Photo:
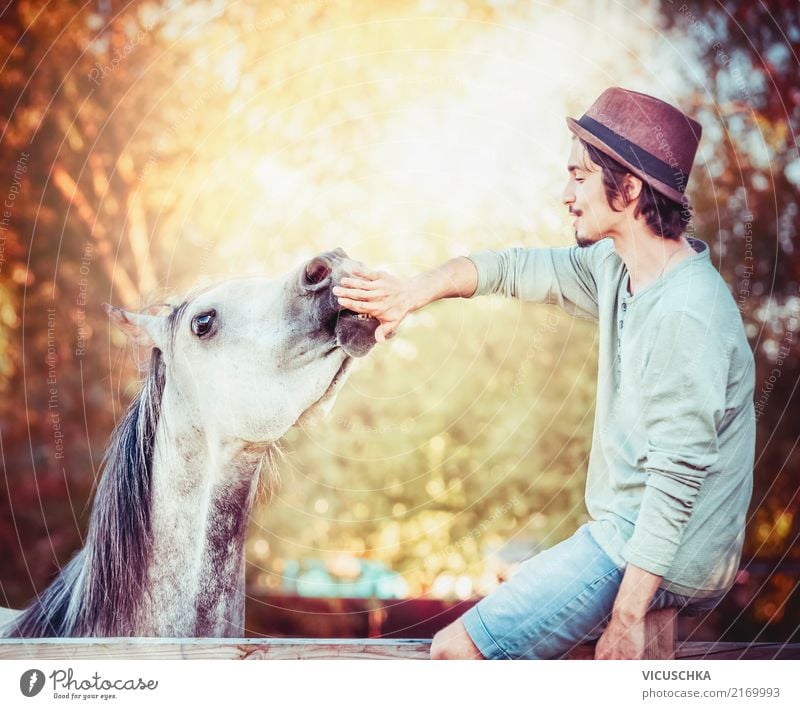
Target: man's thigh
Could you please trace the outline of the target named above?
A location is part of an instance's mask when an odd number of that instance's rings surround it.
[[[553,659],[563,656],[580,643],[599,637],[607,625],[624,572],[597,545],[584,525],[571,537],[524,562],[510,580],[504,583],[461,617],[466,631],[483,656],[489,659]]]

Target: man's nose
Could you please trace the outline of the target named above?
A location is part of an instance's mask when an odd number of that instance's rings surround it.
[[[572,204],[575,200],[575,195],[571,180],[568,180],[562,192],[562,202],[566,205]]]

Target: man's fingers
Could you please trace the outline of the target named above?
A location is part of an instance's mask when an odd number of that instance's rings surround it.
[[[399,323],[392,321],[390,322],[384,322],[379,325],[375,332],[375,338],[378,343],[384,342],[394,336]]]
[[[378,343],[382,343],[391,337],[390,327],[390,323],[384,322],[379,325],[376,329],[375,334],[375,338]]]
[[[367,301],[362,301],[345,298],[337,298],[339,304],[344,308],[359,313],[364,313],[372,315],[377,311],[376,307]]]
[[[340,287],[361,289],[362,290],[369,290],[377,287],[373,281],[358,279],[350,277],[343,277],[340,282]]]
[[[352,288],[347,288],[335,287],[333,290],[334,295],[341,298],[347,298],[353,300],[367,301],[374,300],[382,296],[382,294],[375,291],[371,291]]]
[[[376,271],[363,267],[357,266],[353,268],[353,274],[359,276],[368,280],[372,281],[376,280],[380,278],[382,274],[380,272]]]

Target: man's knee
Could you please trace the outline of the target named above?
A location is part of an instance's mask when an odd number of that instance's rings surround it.
[[[432,660],[456,659],[451,654],[450,648],[447,642],[443,637],[443,631],[439,631],[433,638],[430,649],[430,656]]]
[[[434,637],[431,646],[430,654],[432,660],[451,659],[483,659],[482,655],[466,631],[463,622],[459,619],[440,631]]]

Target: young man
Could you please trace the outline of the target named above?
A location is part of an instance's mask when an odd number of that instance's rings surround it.
[[[753,402],[754,362],[733,297],[712,264],[706,243],[685,236],[691,209],[683,194],[700,138],[701,126],[671,105],[643,94],[612,87],[578,120],[567,118],[573,139],[563,200],[574,219],[576,246],[486,251],[448,261],[437,269],[408,280],[365,269],[333,290],[344,307],[379,318],[378,341],[391,335],[407,314],[441,298],[499,293],[529,301],[557,304],[571,314],[599,322],[599,363],[595,425],[586,486],[586,504],[590,518],[572,537],[524,562],[514,576],[433,638],[433,658],[559,658],[579,643],[598,638],[596,658],[641,658],[644,647],[644,616],[648,609],[676,606],[697,613],[715,606],[733,583],[742,551],[746,513],[751,496],[755,430]]]

